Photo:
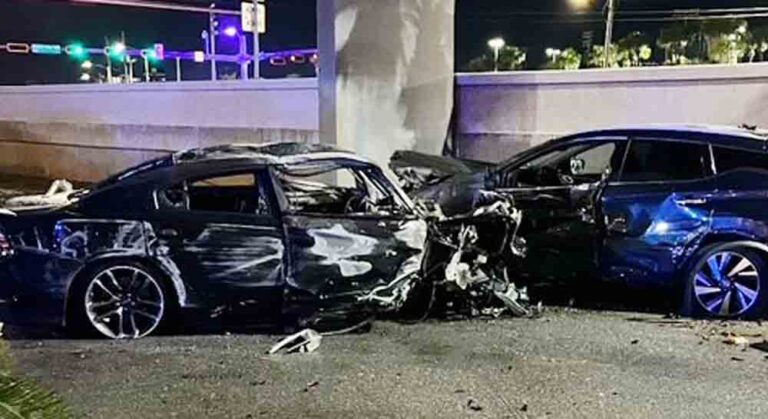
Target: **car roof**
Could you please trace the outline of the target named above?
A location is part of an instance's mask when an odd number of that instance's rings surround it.
[[[358,162],[370,164],[368,160],[350,152],[334,148],[330,146],[321,144],[284,143],[252,144],[233,144],[201,148],[195,148],[182,151],[172,154],[173,165],[183,165],[196,163],[230,161],[236,160],[241,161],[245,160],[255,164],[276,165],[284,165],[299,164],[316,161],[336,159],[353,160]]]
[[[762,150],[768,145],[768,133],[754,129],[741,127],[706,125],[664,125],[648,124],[650,125],[618,127],[586,131],[564,137],[562,141],[608,136],[625,137],[659,137],[663,138],[704,141],[717,145],[732,146]]]

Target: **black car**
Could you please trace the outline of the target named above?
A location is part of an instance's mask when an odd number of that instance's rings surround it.
[[[100,334],[110,338],[138,338],[175,323],[183,312],[200,311],[211,317],[227,316],[249,324],[312,325],[326,321],[344,321],[383,309],[397,309],[420,270],[428,228],[398,185],[382,169],[362,158],[324,146],[283,143],[260,146],[235,145],[183,151],[134,167],[89,189],[71,194],[69,204],[58,208],[0,212],[0,292],[5,306],[2,321],[18,324],[63,325],[76,332]]]
[[[595,286],[582,280],[595,278],[629,287],[668,290],[682,297],[685,312],[725,318],[764,316],[768,299],[768,143],[764,137],[746,129],[702,127],[652,127],[592,131],[569,136],[537,146],[491,168],[472,171],[463,166],[459,173],[413,191],[412,196],[439,204],[447,215],[466,213],[484,202],[489,191],[510,196],[523,215],[518,234],[527,242],[527,255],[515,269],[531,283],[544,283],[554,280],[585,287]],[[394,161],[393,166],[403,174],[408,162]]]

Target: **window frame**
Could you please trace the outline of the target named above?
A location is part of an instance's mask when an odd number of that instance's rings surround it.
[[[318,212],[293,211],[282,182],[278,168],[272,167],[270,173],[279,205],[281,214],[287,216],[296,216],[318,218],[340,218],[363,219],[380,219],[401,218],[412,213],[412,208],[391,182],[382,169],[374,165],[364,164],[357,162],[350,164],[341,162],[334,168],[322,173],[329,173],[341,170],[350,171],[357,183],[358,175],[363,177],[363,185],[369,195],[368,187],[372,186],[386,193],[394,200],[394,204],[401,210],[390,214],[358,213],[350,213],[334,214]]]
[[[257,166],[258,167],[240,168],[235,168],[203,174],[194,174],[185,176],[180,180],[155,187],[152,192],[153,211],[168,211],[180,213],[191,214],[225,215],[230,216],[263,217],[275,218],[276,214],[275,201],[263,183],[269,175],[265,167]],[[254,184],[256,191],[257,198],[262,195],[269,207],[267,213],[262,214],[256,213],[202,210],[195,210],[189,207],[190,202],[187,200],[187,207],[182,209],[178,208],[161,207],[158,194],[174,186],[182,185],[184,191],[188,196],[191,184],[205,179],[220,178],[247,174],[253,176]]]
[[[617,146],[611,159],[611,164],[613,164],[613,160],[617,157],[617,153],[621,155],[618,162],[618,170],[612,172],[609,178],[609,182],[622,170],[626,157],[626,153],[629,147],[630,141],[629,137],[618,135],[612,135],[610,136],[584,137],[569,141],[546,148],[537,153],[531,155],[522,160],[501,168],[496,172],[498,178],[507,178],[510,173],[518,171],[531,162],[547,154],[570,147],[574,147],[586,144],[591,144],[595,146],[587,150],[589,150],[599,147],[608,143],[613,143]],[[499,190],[511,191],[526,190],[559,190],[565,188],[572,188],[577,185],[560,185],[556,186],[510,187],[498,187]]]
[[[748,153],[758,153],[768,161],[768,152],[761,150],[752,149],[739,147],[735,146],[718,144],[714,144],[710,143],[711,156],[713,168],[715,170],[715,174],[718,175],[723,173],[727,173],[734,170],[751,170],[747,167],[741,167],[736,169],[732,169],[724,172],[721,172],[718,164],[718,160],[715,153],[716,149],[722,149],[739,152]],[[768,171],[768,166],[764,169],[758,168],[750,168],[756,170],[764,170]]]
[[[631,136],[628,140],[621,163],[621,167],[616,179],[610,181],[607,183],[614,186],[633,185],[639,185],[686,184],[704,181],[711,179],[717,174],[714,164],[712,145],[710,142],[693,139],[685,139],[658,137],[641,136]],[[702,177],[693,179],[681,180],[672,179],[662,180],[634,181],[622,181],[628,157],[634,142],[660,142],[684,144],[695,145],[707,148],[703,155],[707,158],[709,165],[706,161],[702,163],[703,172]]]

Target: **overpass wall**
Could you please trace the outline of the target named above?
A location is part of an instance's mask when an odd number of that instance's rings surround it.
[[[716,65],[605,70],[514,72],[457,75],[458,97],[457,148],[463,157],[497,161],[523,149],[557,136],[589,129],[626,125],[656,123],[737,125],[746,124],[768,127],[768,63],[731,66]]]
[[[281,80],[195,82],[122,85],[63,85],[0,87],[0,168],[3,172],[45,177],[62,177],[83,181],[91,181],[169,151],[193,147],[238,142],[259,143],[277,141],[319,142],[317,81],[313,79],[286,79]]]

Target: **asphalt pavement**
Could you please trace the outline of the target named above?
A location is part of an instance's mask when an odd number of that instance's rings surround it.
[[[10,341],[18,370],[61,394],[79,416],[99,418],[194,418],[305,417],[328,418],[386,417],[398,418],[431,417],[584,417],[597,418],[764,417],[768,412],[768,353],[744,344],[731,345],[734,335],[760,346],[768,328],[758,323],[727,323],[668,319],[660,315],[549,308],[540,318],[427,322],[411,326],[378,321],[369,333],[326,337],[316,353],[269,356],[264,354],[280,337],[276,336],[233,334],[152,337],[132,342],[117,342],[55,339]]]

